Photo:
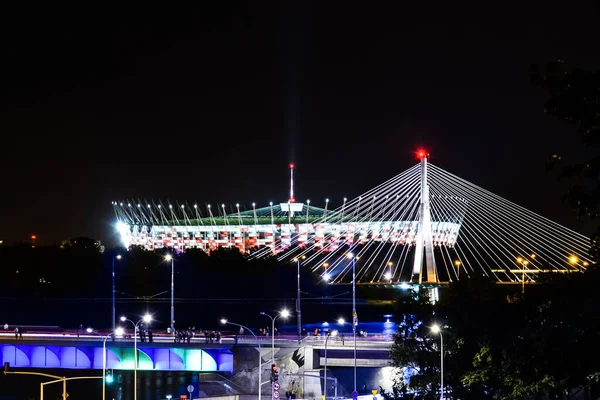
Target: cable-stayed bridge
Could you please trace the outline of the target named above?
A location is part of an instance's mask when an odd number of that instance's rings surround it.
[[[590,265],[590,239],[473,184],[430,163],[425,153],[421,153],[419,163],[354,199],[346,199],[338,209],[328,210],[328,199],[323,209],[294,201],[292,185],[289,202],[257,209],[254,202],[250,211],[241,211],[237,203],[235,212],[227,213],[223,204],[221,214],[215,215],[208,204],[208,218],[200,215],[199,206],[150,204],[113,203],[119,223],[121,236],[126,245],[138,245],[151,249],[170,247],[184,251],[188,248],[199,247],[209,251],[221,247],[236,247],[248,255],[249,259],[275,257],[282,262],[299,262],[332,284],[351,283],[354,263],[357,283],[365,285],[398,284],[440,284],[480,275],[486,276],[500,283],[534,283],[541,274],[581,272]]]

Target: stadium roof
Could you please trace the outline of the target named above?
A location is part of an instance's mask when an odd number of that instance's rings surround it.
[[[306,205],[308,204],[293,203],[296,208],[301,206],[301,211],[293,211],[291,217],[284,204],[274,204],[270,206],[244,211],[230,213],[225,216],[221,214],[213,217],[208,216],[197,219],[171,221],[166,221],[168,225],[248,225],[288,224],[287,223],[298,224],[307,223],[307,211],[308,213],[308,223],[312,223],[324,217],[326,210],[322,208]],[[334,216],[338,213],[331,210],[327,210],[327,216]]]

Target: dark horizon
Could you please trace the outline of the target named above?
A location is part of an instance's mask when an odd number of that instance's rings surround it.
[[[581,233],[590,235],[598,224],[576,219],[574,212],[561,202],[569,183],[556,184],[556,175],[544,171],[549,156],[558,150],[570,161],[585,151],[575,133],[576,126],[567,126],[543,114],[544,96],[528,82],[529,64],[544,65],[561,57],[568,68],[600,69],[600,55],[596,52],[598,16],[593,0],[565,6],[558,2],[505,3],[490,12],[474,1],[460,5],[404,5],[394,8],[293,2],[275,6],[245,3],[234,6],[214,4],[183,8],[170,7],[111,10],[37,8],[34,12],[14,7],[2,28],[6,46],[0,110],[4,154],[0,162],[5,189],[0,200],[0,238],[5,244],[24,241],[35,234],[40,245],[80,236],[96,238],[110,246],[117,244],[111,201],[129,198],[250,205],[288,200],[289,162],[295,163],[296,201],[310,200],[318,207],[329,197],[332,207],[340,206],[342,197],[353,198],[415,164],[414,150],[426,147],[433,164]]]

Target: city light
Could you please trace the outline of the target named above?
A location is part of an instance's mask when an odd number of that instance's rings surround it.
[[[339,318],[337,322],[338,324],[343,325],[345,323],[345,319],[343,318]]]
[[[143,318],[143,321],[146,323],[150,323],[152,320],[152,316],[149,314],[145,314]]]
[[[286,309],[285,309],[281,311],[280,314],[282,318],[287,318],[290,314],[290,312]]]
[[[124,334],[124,328],[120,327],[119,327],[115,329],[115,335],[118,336],[123,336]]]
[[[165,257],[166,262],[167,261],[171,261],[172,260],[172,256],[169,254],[168,253]]]
[[[327,282],[329,282],[331,278],[331,275],[329,273],[325,273],[323,276],[323,280]]]
[[[124,316],[121,316],[120,319],[120,321],[124,322],[128,319]]]
[[[435,324],[431,327],[431,332],[436,334],[439,333],[440,333],[441,329],[439,325]]]
[[[221,324],[227,324],[228,320],[224,318],[220,320]]]
[[[390,272],[387,272],[384,276],[384,277],[386,280],[390,280],[391,278],[392,277]]]
[[[576,264],[578,262],[578,258],[576,256],[572,255],[569,259],[570,263],[572,264]]]
[[[88,333],[92,333],[93,331],[93,329],[89,327],[86,329],[87,334]]]

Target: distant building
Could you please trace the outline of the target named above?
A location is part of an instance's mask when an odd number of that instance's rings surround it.
[[[93,249],[100,253],[104,253],[105,247],[101,243],[101,241],[95,239],[84,237],[78,237],[71,239],[67,240],[63,240],[61,243],[60,248],[66,248],[70,247],[72,248]]]

